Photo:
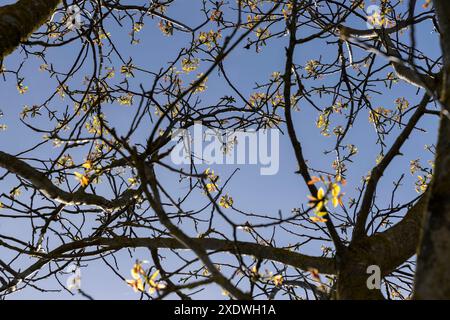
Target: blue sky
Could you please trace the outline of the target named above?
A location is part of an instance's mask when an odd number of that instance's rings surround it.
[[[292,209],[306,205],[308,192],[301,178],[294,174],[296,163],[287,135],[282,135],[280,142],[280,172],[273,176],[260,176],[258,166],[242,165],[218,165],[213,168],[225,180],[236,168],[240,169],[229,183],[226,191],[233,196],[235,205],[241,210],[277,217],[279,211],[288,216]],[[47,74],[38,71],[40,63],[36,58],[30,58],[24,65],[21,73],[26,77],[24,81],[30,91],[23,95],[18,94],[13,76],[7,76],[7,81],[0,82],[0,108],[4,114],[0,122],[8,124],[8,129],[0,134],[0,150],[11,153],[22,151],[42,140],[42,136],[33,133],[18,121],[20,112],[24,106],[43,102],[55,87],[55,79],[49,79]],[[175,57],[179,49],[189,44],[190,37],[177,31],[173,37],[163,36],[157,26],[159,20],[147,18],[144,30],[139,33],[140,45],[129,46],[128,29],[122,30],[112,22],[110,28],[111,35],[120,47],[125,59],[132,56],[134,65],[141,65],[149,69],[157,70]],[[282,71],[284,67],[284,47],[288,38],[282,38],[272,42],[257,55],[254,50],[244,50],[242,45],[226,59],[224,64],[229,76],[244,95],[248,96],[254,91],[255,83],[265,83],[273,71]],[[434,116],[425,116],[418,125],[427,132],[414,134],[402,149],[404,156],[396,158],[380,183],[377,204],[381,205],[388,200],[395,181],[405,172],[403,183],[397,194],[397,202],[405,202],[417,196],[414,187],[415,176],[409,175],[409,161],[421,157],[423,164],[433,156],[423,148],[435,142],[438,118]],[[316,168],[332,172],[331,164],[334,158],[334,154],[324,155],[323,151],[332,148],[335,141],[333,137],[323,137],[315,124],[317,113],[312,107],[303,101],[294,115],[296,129],[304,150],[305,158]],[[356,188],[361,186],[361,179],[374,166],[379,150],[374,146],[376,137],[373,127],[367,120],[367,115],[361,115],[345,141],[358,147],[359,152],[348,172],[348,182],[345,188],[344,202],[357,194]],[[138,296],[100,262],[92,262],[82,270],[82,288],[96,299],[132,299]],[[377,87],[382,94],[372,96],[375,105],[394,109],[394,99],[406,96],[412,106],[421,99],[422,93],[416,94],[416,89],[404,83],[397,83],[391,91],[383,87]],[[302,65],[311,59],[332,59],[335,52],[327,47],[323,41],[316,41],[299,47],[295,57],[296,63]],[[168,15],[189,25],[197,25],[200,1],[177,1],[168,11]],[[207,92],[201,96],[202,104],[207,105],[226,95],[234,95],[221,76],[215,73],[209,77]],[[439,54],[439,44],[430,23],[424,23],[422,28],[417,30],[418,47],[426,53],[437,58]],[[112,104],[105,112],[110,123],[125,130],[133,115],[134,108]],[[60,67],[68,66],[75,58],[79,43],[70,46],[48,50],[48,60]],[[131,254],[124,250],[117,254],[121,274],[126,278],[135,259],[150,259],[146,250],[137,250]],[[0,219],[0,234],[22,235],[25,240],[29,235],[26,223],[12,223],[10,219],[7,225]],[[32,288],[10,296],[15,299],[38,298],[72,298],[67,292],[43,295]],[[181,194],[186,188],[174,176],[161,170],[161,179],[166,187],[175,194]],[[50,157],[58,152],[50,143],[33,151],[32,155],[45,158]],[[220,289],[216,286],[210,286],[197,297],[202,298],[222,298]],[[6,59],[5,63],[8,69],[18,66],[24,56],[19,50]],[[320,243],[304,246],[301,252],[316,255],[320,254]],[[277,243],[286,244],[296,239],[284,232],[277,239]],[[149,86],[149,79],[139,73],[133,83]],[[57,97],[53,106],[63,108],[70,106],[70,102]],[[191,203],[196,208],[205,200],[200,193]],[[43,283],[46,289],[58,287],[53,279]],[[47,123],[44,118],[34,120],[33,124],[46,127]],[[2,182],[1,192],[9,192],[10,184]],[[326,99],[312,98],[324,107],[328,106]],[[238,213],[229,213],[236,221],[245,221]],[[361,28],[365,27],[364,22],[359,21],[351,25]],[[81,69],[87,72],[92,65],[88,62]],[[183,226],[186,232],[195,235],[191,227]],[[81,162],[84,154],[75,154]],[[206,69],[208,64],[202,62],[202,68]],[[388,147],[394,136],[386,141]],[[355,56],[362,54],[355,48]],[[380,65],[386,62],[382,59],[378,59]],[[65,282],[66,276],[62,274],[61,279]],[[80,83],[81,78],[71,80]],[[323,79],[324,83],[335,79]],[[146,127],[142,133],[145,138]]]

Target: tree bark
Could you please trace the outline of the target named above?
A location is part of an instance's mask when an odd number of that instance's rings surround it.
[[[418,256],[414,297],[418,299],[450,299],[450,107],[450,2],[446,0],[435,0],[434,4],[440,27],[444,61],[443,76],[443,83],[440,93],[440,99],[442,106],[442,110],[436,154],[435,167],[428,207],[425,218],[423,234]]]
[[[422,223],[427,203],[429,193],[427,191],[408,211],[404,218],[395,225],[383,232],[356,240],[351,244],[338,262],[337,269],[338,280],[336,290],[336,299],[343,300],[355,299],[358,300],[380,300],[384,298],[380,290],[368,288],[367,281],[370,275],[367,272],[367,268],[372,265],[380,267],[381,277],[388,275],[416,253],[422,228]]]
[[[16,3],[11,5],[0,7],[0,60],[12,52],[19,45],[22,40],[26,39],[29,35],[43,24],[53,12],[61,0],[20,0]]]
[[[360,249],[354,251],[350,248],[342,257],[342,262],[339,266],[337,277],[338,277],[336,292],[336,300],[385,300],[380,289],[369,289],[367,285],[367,280],[369,276],[367,273],[368,266],[372,265],[376,265],[376,257],[371,257],[361,252]]]

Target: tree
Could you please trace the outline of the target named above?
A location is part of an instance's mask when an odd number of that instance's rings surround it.
[[[35,75],[26,66],[37,67],[47,76],[46,96],[23,107],[17,123],[27,130],[28,141],[20,151],[0,150],[1,197],[0,221],[12,229],[0,233],[0,293],[5,296],[27,288],[38,288],[50,277],[58,280],[69,265],[83,266],[99,260],[125,283],[127,277],[115,259],[120,252],[144,247],[152,261],[148,269],[143,261],[135,262],[128,284],[147,298],[196,297],[195,291],[218,284],[226,295],[240,300],[261,297],[272,299],[282,294],[290,298],[357,299],[407,298],[413,294],[414,262],[426,209],[430,212],[418,267],[417,298],[428,298],[433,287],[423,274],[438,257],[442,259],[436,269],[446,265],[448,256],[439,251],[446,246],[427,251],[441,237],[434,219],[446,219],[447,208],[446,185],[448,148],[446,108],[448,71],[447,6],[443,1],[436,1],[436,12],[430,1],[380,1],[375,8],[362,1],[199,1],[189,17],[172,18],[183,1],[168,0],[135,2],[114,0],[40,1],[23,0],[0,8],[1,72],[6,85],[14,83],[20,95],[27,96]],[[282,202],[279,213],[262,213],[241,209],[233,190],[226,187],[239,172],[220,178],[216,168],[203,168],[190,152],[191,165],[181,166],[171,163],[174,133],[194,127],[199,122],[212,131],[277,130],[286,133],[295,163],[289,170],[303,181],[287,187],[298,191],[297,207],[288,215]],[[250,89],[236,80],[227,65],[231,59],[248,54],[257,57],[269,49],[283,54],[283,62],[275,61],[271,76]],[[170,50],[167,64],[156,66],[139,56],[142,43],[149,40],[155,48],[164,41],[140,37],[154,22],[178,50]],[[437,132],[436,118],[442,118],[437,149],[419,124],[425,122]],[[358,147],[364,148],[374,163],[362,179]],[[444,59],[427,51],[437,33],[443,38]],[[384,287],[375,289],[367,284],[373,266],[380,269]],[[111,119],[118,108],[125,108],[127,115],[119,126]],[[225,93],[217,97],[210,95],[208,86],[220,83]],[[221,143],[224,154],[237,148],[234,139]],[[311,136],[324,153],[319,155],[307,143]],[[408,143],[428,140],[426,151]],[[436,155],[436,163],[424,164],[419,158]],[[417,38],[423,29],[430,38],[425,45]],[[367,136],[361,147],[351,142]],[[440,282],[440,272],[427,275]],[[279,192],[267,185],[268,194]],[[306,248],[317,253],[313,256],[305,253]],[[172,186],[183,185],[182,193]],[[427,191],[432,175],[434,185]],[[442,233],[443,245],[449,237]],[[65,60],[75,52],[73,61]],[[305,59],[313,51],[317,56]]]
[[[43,1],[21,0],[16,3],[16,4],[4,6],[0,8],[0,16],[1,14],[0,27],[1,31],[0,38],[0,58],[3,58],[14,50],[19,45],[21,40],[25,39],[36,29],[47,20],[48,17],[52,14],[56,6],[61,2],[58,0]]]
[[[450,194],[448,182],[450,178],[449,173],[450,161],[449,157],[450,143],[449,139],[450,133],[449,113],[450,99],[450,49],[449,45],[450,37],[450,26],[447,18],[450,13],[450,5],[443,1],[435,1],[436,12],[441,32],[441,41],[443,52],[443,60],[442,83],[438,86],[439,99],[442,110],[436,154],[435,167],[428,208],[425,219],[425,223],[419,255],[416,283],[415,297],[419,299],[450,299],[450,288],[449,284],[450,276],[449,266],[450,258],[449,254],[450,248]]]

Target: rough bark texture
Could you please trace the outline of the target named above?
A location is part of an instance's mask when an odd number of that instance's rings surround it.
[[[0,59],[2,59],[9,54],[19,45],[21,40],[25,39],[45,22],[55,9],[61,0],[21,0],[14,4],[0,7]]]
[[[419,255],[416,277],[415,299],[450,299],[450,152],[450,121],[444,118],[441,122],[438,147],[437,147],[436,170],[432,187],[430,200],[426,216],[425,227]]]
[[[442,106],[442,113],[436,152],[435,168],[430,197],[418,259],[418,263],[416,275],[415,294],[415,299],[450,299],[450,151],[450,120],[449,116],[450,106],[450,2],[446,0],[435,0],[434,2],[441,30],[441,42],[444,56],[443,83],[440,95]]]
[[[362,241],[360,246],[364,247],[373,255],[377,255],[377,263],[380,267],[383,275],[388,275],[397,267],[416,254],[419,243],[420,236],[428,198],[428,193],[427,191],[415,205],[411,207],[403,219],[398,223],[384,232],[378,233]]]
[[[367,280],[369,276],[366,272],[368,266],[376,264],[376,258],[369,255],[362,254],[359,250],[354,252],[351,248],[343,257],[342,262],[339,267],[336,298],[339,300],[383,300],[384,298],[380,290],[374,289],[370,290],[367,286]]]
[[[403,219],[397,224],[385,231],[369,237],[365,237],[353,243],[348,249],[342,258],[338,266],[338,280],[336,298],[340,300],[356,299],[373,300],[377,300],[384,299],[380,291],[375,289],[371,290],[367,288],[367,280],[369,276],[367,273],[367,267],[371,265],[376,265],[380,267],[382,276],[390,274],[393,270],[415,254],[418,246],[420,233],[422,229],[422,223],[427,202],[427,192],[415,205],[411,207]]]

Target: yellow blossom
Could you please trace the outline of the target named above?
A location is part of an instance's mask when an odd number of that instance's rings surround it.
[[[86,175],[76,172],[74,172],[75,177],[80,183],[82,187],[86,187],[89,183],[89,179]]]
[[[280,275],[276,275],[274,276],[273,276],[271,280],[272,280],[275,286],[280,286],[283,282],[283,277]]]
[[[131,274],[133,278],[134,279],[136,280],[140,278],[142,276],[140,275],[145,275],[145,272],[143,268],[141,263],[137,262],[137,264],[136,262],[131,270]]]
[[[27,90],[29,89],[28,86],[24,86],[21,84],[20,83],[17,87],[18,90],[20,94],[24,94],[29,91]]]
[[[339,185],[335,183],[333,183],[331,187],[332,199],[332,203],[334,207],[337,207],[340,202],[341,202],[340,197],[340,191],[341,189]]]
[[[156,270],[153,274],[148,280],[149,288],[149,293],[152,294],[156,291],[163,289],[166,287],[165,284],[161,283],[155,281],[159,274],[159,270]]]
[[[196,70],[198,67],[199,63],[199,59],[197,58],[186,58],[182,60],[182,70],[187,73],[189,73]]]
[[[81,166],[84,168],[89,171],[92,170],[93,166],[93,161],[89,159]]]
[[[141,278],[137,279],[129,280],[126,280],[126,283],[132,287],[135,292],[140,292],[144,291],[144,284]]]
[[[309,204],[310,206],[315,208],[315,210],[317,213],[321,212],[321,209],[325,207],[326,201],[325,196],[325,192],[323,188],[319,188],[317,192],[317,193],[316,197],[310,196],[309,197],[310,201]]]
[[[219,202],[219,205],[224,208],[226,209],[231,207],[233,204],[233,198],[227,195],[222,196]]]

